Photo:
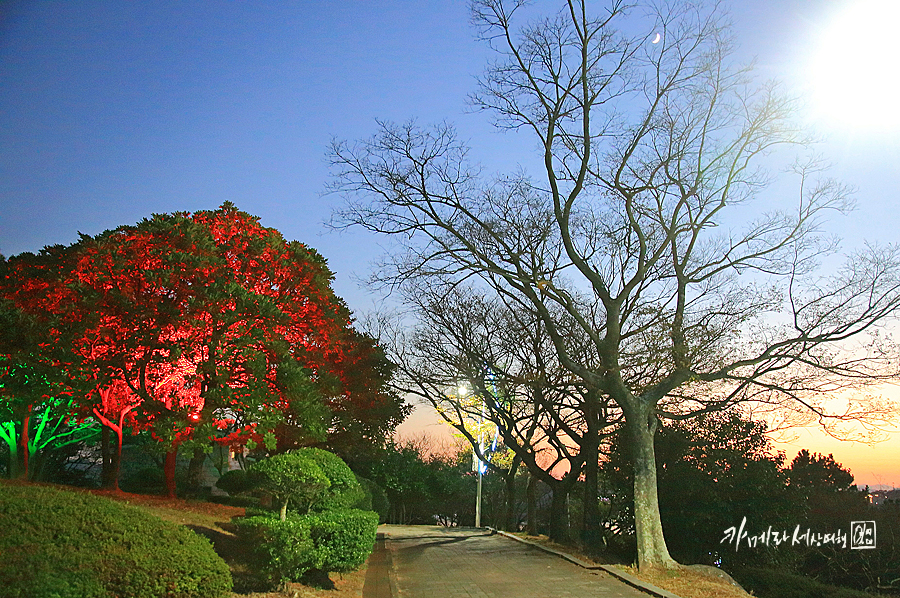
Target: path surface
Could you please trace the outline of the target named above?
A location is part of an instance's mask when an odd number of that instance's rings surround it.
[[[647,598],[645,594],[602,572],[589,571],[540,550],[482,530],[468,529],[454,529],[426,526],[391,526],[379,527],[379,541],[372,556],[363,594],[364,598]]]

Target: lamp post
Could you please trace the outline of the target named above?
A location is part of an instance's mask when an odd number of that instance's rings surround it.
[[[475,524],[476,529],[481,527],[482,490],[482,464],[479,458],[478,465],[477,480],[476,509]]]

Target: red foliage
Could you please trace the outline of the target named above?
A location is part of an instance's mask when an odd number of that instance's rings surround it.
[[[315,410],[297,405],[328,404],[333,419],[317,426],[323,430],[342,422],[349,426],[369,409],[373,421],[362,424],[369,435],[397,424],[404,414],[397,399],[381,392],[389,370],[375,343],[353,331],[348,309],[330,288],[331,274],[320,254],[298,242],[286,242],[278,231],[262,226],[257,219],[226,203],[219,210],[161,215],[93,237],[85,237],[68,248],[48,248],[39,256],[10,260],[16,285],[5,285],[6,296],[31,313],[54,314],[56,328],[48,343],[69,342],[71,363],[87,370],[96,388],[81,400],[83,413],[92,413],[120,436],[126,421],[134,430],[148,429],[173,449],[187,440],[239,445],[252,439],[258,443],[280,414],[315,437]]]

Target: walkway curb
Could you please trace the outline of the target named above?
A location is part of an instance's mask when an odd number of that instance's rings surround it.
[[[368,567],[362,591],[362,598],[398,598],[399,594],[396,584],[395,574],[390,543],[390,538],[384,531],[378,531],[376,535],[376,541],[368,561]]]
[[[558,556],[583,568],[591,570],[602,570],[623,582],[639,590],[659,598],[680,598],[679,596],[641,580],[614,566],[586,562],[566,553],[553,549],[506,532],[489,527],[485,527],[491,532],[531,546],[538,549]]]

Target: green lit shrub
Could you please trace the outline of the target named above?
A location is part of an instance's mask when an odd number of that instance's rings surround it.
[[[239,536],[245,544],[252,547],[253,566],[273,584],[283,580],[298,581],[313,570],[324,573],[353,571],[365,562],[373,547],[379,518],[375,512],[346,509],[302,515],[290,515],[283,521],[274,517],[250,517],[236,521]]]
[[[140,597],[193,598],[217,598],[231,595],[232,582],[229,567],[214,551],[209,541],[186,528],[160,519],[141,510],[83,492],[69,492],[53,488],[2,484],[0,491],[0,587],[5,598],[57,597],[62,598],[136,598]]]

